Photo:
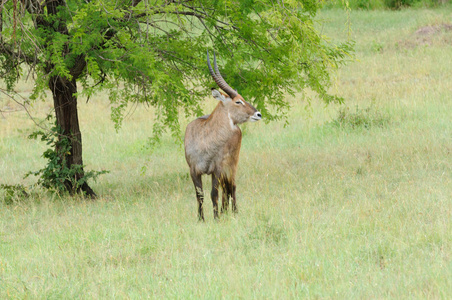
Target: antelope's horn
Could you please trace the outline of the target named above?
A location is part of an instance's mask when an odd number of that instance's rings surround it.
[[[209,55],[209,51],[207,49],[207,60],[209,71],[214,80],[221,89],[225,92],[232,98],[236,97],[238,94],[235,90],[230,87],[223,78],[220,73],[217,65],[216,60],[215,51],[214,54],[214,64],[215,72],[212,68],[210,61]]]

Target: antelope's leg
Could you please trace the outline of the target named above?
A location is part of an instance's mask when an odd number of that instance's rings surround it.
[[[225,178],[222,183],[222,191],[223,189],[222,198],[222,206],[221,213],[223,213],[227,211],[228,210],[231,193],[230,189],[230,185],[229,180]]]
[[[234,182],[232,181],[229,186],[231,192],[232,200],[232,211],[235,213],[239,212],[238,211],[236,200],[236,186]]]
[[[220,185],[221,181],[220,174],[218,174],[214,173],[213,175],[212,173],[212,186],[211,195],[213,206],[214,218],[217,219],[218,217],[218,198]]]
[[[198,202],[198,216],[200,221],[204,221],[203,208],[203,202],[204,198],[202,186],[202,182],[201,175],[194,172],[190,172],[191,177],[195,187],[197,200]]]

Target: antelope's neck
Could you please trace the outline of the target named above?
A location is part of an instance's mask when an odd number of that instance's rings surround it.
[[[228,108],[224,107],[222,103],[218,103],[217,107],[214,110],[210,116],[207,121],[212,128],[216,128],[217,130],[222,132],[226,131],[227,132],[228,131],[232,133],[240,128],[235,124],[234,123],[231,114],[227,109]]]

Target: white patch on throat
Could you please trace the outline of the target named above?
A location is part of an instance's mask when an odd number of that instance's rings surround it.
[[[228,117],[231,129],[233,130],[238,126],[234,125],[234,123],[231,117],[229,111],[228,113]]]

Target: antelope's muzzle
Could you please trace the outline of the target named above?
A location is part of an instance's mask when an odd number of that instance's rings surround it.
[[[251,121],[258,121],[262,119],[262,116],[260,112],[258,111],[256,112],[255,112],[253,116],[250,117]]]

